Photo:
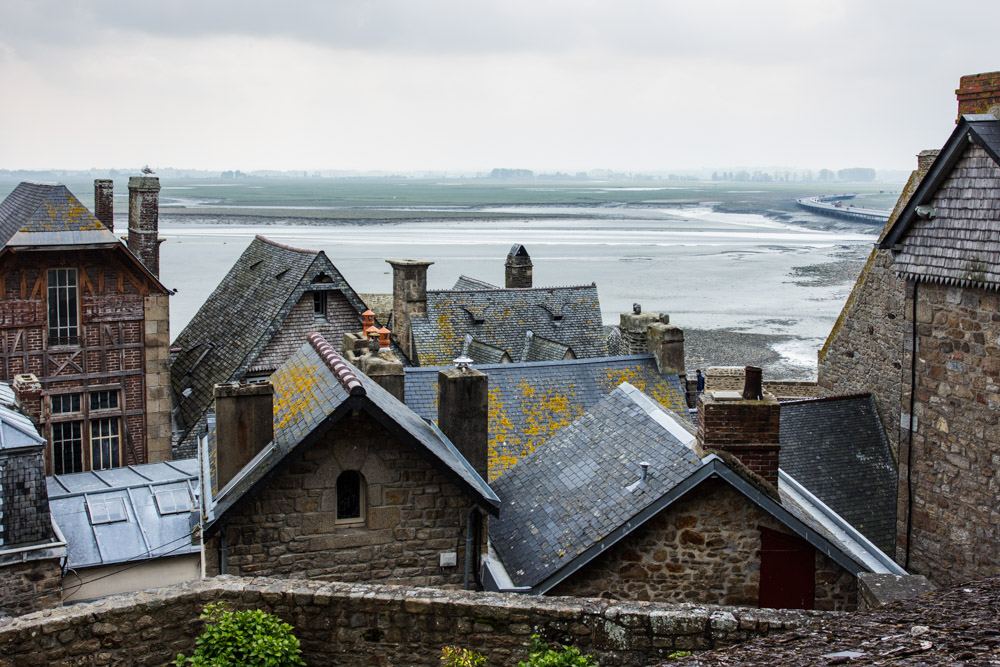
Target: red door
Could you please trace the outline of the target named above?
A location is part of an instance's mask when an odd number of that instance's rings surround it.
[[[815,549],[799,537],[778,532],[761,526],[761,559],[758,607],[800,609],[813,609],[815,596]]]

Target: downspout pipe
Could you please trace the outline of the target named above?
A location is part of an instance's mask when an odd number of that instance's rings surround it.
[[[913,489],[912,480],[913,448],[915,417],[914,413],[915,407],[917,355],[918,336],[917,325],[918,298],[919,292],[919,281],[913,281],[913,297],[912,314],[910,386],[908,427],[907,438],[908,442],[907,457],[906,480],[907,505],[906,512],[906,552],[904,566],[906,570],[910,570],[912,527]]]
[[[468,512],[465,544],[464,575],[463,586],[465,590],[479,590],[478,574],[476,570],[477,553],[481,530],[480,514],[478,508],[474,506]]]

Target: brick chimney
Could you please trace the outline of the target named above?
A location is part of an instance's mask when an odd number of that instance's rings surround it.
[[[37,424],[41,423],[42,417],[42,386],[37,376],[30,373],[14,375],[12,387],[19,409]]]
[[[439,392],[438,409],[438,425],[483,479],[488,479],[488,376],[480,371],[471,368],[466,360],[460,358],[456,366],[440,371],[438,375]]]
[[[129,182],[128,248],[141,260],[148,270],[156,276],[159,276],[159,245],[162,241],[158,236],[158,201],[160,186],[158,177],[150,175],[130,177]]]
[[[763,392],[761,368],[747,366],[745,370],[745,379],[743,391],[731,390],[707,390],[698,399],[698,444],[707,452],[714,450],[728,453],[741,461],[743,465],[777,487],[780,447],[780,404],[774,396]]]
[[[532,283],[533,265],[530,257],[525,247],[520,244],[514,244],[508,254],[505,264],[505,288],[532,288]]]
[[[961,76],[959,88],[955,91],[958,102],[958,120],[965,114],[972,114],[997,113],[1000,109],[1000,72],[983,73]]]
[[[411,360],[415,360],[416,356],[412,336],[411,318],[427,316],[427,269],[433,262],[420,260],[390,259],[385,261],[393,267],[393,299],[392,322],[396,340],[400,347]]]
[[[94,184],[94,214],[109,231],[114,231],[113,181],[110,179],[95,179]]]
[[[273,388],[269,381],[251,384],[231,383],[214,385],[216,427],[212,457],[215,469],[213,477],[213,490],[218,491],[237,475],[248,462],[273,440]]]

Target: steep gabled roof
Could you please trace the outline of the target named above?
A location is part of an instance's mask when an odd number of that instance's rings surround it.
[[[928,280],[949,284],[995,288],[1000,287],[1000,174],[1000,122],[993,115],[967,115],[962,118],[917,189],[879,243],[879,248],[894,250],[894,267],[898,273],[915,280]]]
[[[467,290],[490,289],[502,289],[498,286],[476,278],[465,275],[460,275],[452,289],[455,290]]]
[[[715,454],[699,458],[692,435],[670,413],[626,382],[494,483],[503,506],[500,518],[490,521],[490,543],[499,560],[488,562],[488,588],[544,594],[707,480],[719,478],[852,574],[864,571],[903,573],[901,569],[841,518],[807,492],[792,478],[781,470],[777,498]],[[641,462],[649,463],[646,479],[642,480]]]
[[[447,364],[459,355],[466,335],[485,344],[502,349],[515,361],[523,360],[527,331],[569,347],[578,358],[603,356],[607,352],[596,285],[585,286],[515,289],[491,288],[427,291],[427,315],[413,318],[411,323],[419,365]]]
[[[171,364],[171,386],[179,408],[178,421],[181,431],[181,442],[190,438],[192,429],[198,425],[213,401],[213,385],[240,378],[249,369],[270,340],[281,328],[287,315],[307,290],[316,287],[310,283],[313,277],[325,274],[324,287],[341,291],[360,316],[366,306],[323,252],[294,248],[257,236],[244,252],[173,343],[173,347],[180,349]]]
[[[893,553],[895,543],[896,495],[896,467],[873,398],[868,394],[786,402],[782,404],[780,431],[781,453],[781,468],[885,552]]]
[[[52,244],[54,239],[60,240],[60,245],[69,245],[77,243],[113,243],[118,239],[63,185],[21,182],[0,205],[0,246],[11,243],[17,245],[33,245],[41,242]]]
[[[426,453],[436,465],[452,477],[489,511],[496,513],[500,499],[445,435],[340,356],[320,334],[315,333],[271,376],[274,387],[274,439],[219,492],[210,507],[210,522],[214,523],[269,475],[293,452],[314,442],[351,410],[360,410],[369,414],[395,436],[411,443]]]
[[[488,375],[490,421],[489,425],[491,478],[495,478],[523,457],[532,452],[606,396],[623,382],[629,382],[668,409],[675,411],[682,420],[686,420],[685,389],[677,375],[660,375],[652,354],[530,363],[487,364],[475,367]],[[405,398],[407,404],[425,419],[436,419],[438,406],[438,373],[442,367],[406,367]]]

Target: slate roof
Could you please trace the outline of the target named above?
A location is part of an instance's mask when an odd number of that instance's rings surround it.
[[[489,525],[491,551],[486,564],[486,588],[544,594],[708,479],[720,479],[849,572],[905,573],[897,564],[783,470],[779,472],[778,494],[764,490],[765,483],[751,478],[753,474],[737,469],[713,453],[699,460],[693,437],[671,414],[626,382],[540,449],[517,464],[494,484],[502,503],[501,515]],[[642,461],[650,464],[645,482],[641,481]]]
[[[279,465],[290,453],[320,437],[346,413],[352,410],[364,410],[394,433],[422,449],[490,511],[495,512],[500,502],[493,491],[445,435],[340,356],[323,336],[314,333],[270,378],[274,387],[274,438],[214,499],[208,516],[213,524]]]
[[[859,395],[787,402],[782,403],[780,432],[781,452],[781,468],[847,521],[878,547],[888,553],[894,553],[896,508],[896,467],[872,397],[868,395]]]
[[[115,243],[118,239],[63,185],[21,182],[0,204],[0,247],[9,244],[19,245],[36,244],[44,240],[38,234],[44,234],[48,242],[63,245],[78,243]]]
[[[452,289],[455,290],[467,290],[490,289],[501,289],[501,287],[476,278],[465,275],[460,275]]]
[[[527,331],[569,347],[577,358],[603,356],[606,352],[599,300],[596,285],[587,286],[515,289],[491,288],[427,291],[427,316],[413,318],[411,323],[418,365],[448,364],[459,355],[467,335],[482,343],[503,349],[515,361],[523,360]]]
[[[686,420],[685,389],[676,375],[660,376],[652,354],[532,363],[492,364],[474,366],[489,376],[489,395],[490,479],[495,478],[524,456],[529,454],[603,398],[623,382],[628,382]],[[438,373],[442,367],[407,367],[405,371],[405,398],[407,405],[423,417],[432,420],[437,419]]]
[[[879,247],[893,250],[894,270],[910,279],[932,281],[947,284],[998,289],[1000,285],[1000,166],[1000,121],[991,115],[965,115],[960,121],[915,192],[880,242]]]
[[[67,565],[73,569],[200,552],[200,543],[192,543],[192,534],[198,525],[198,463],[196,458],[47,477],[47,486],[52,516],[67,541]],[[102,518],[119,520],[101,522]]]
[[[695,439],[652,400],[625,382],[593,407],[586,414],[554,436],[545,447],[528,456],[493,484],[503,504],[500,517],[489,522],[490,540],[516,586],[535,586],[583,553],[701,467],[700,459],[693,449]],[[636,485],[641,475],[640,461],[650,463],[646,482]]]
[[[360,327],[360,315],[367,307],[323,252],[294,248],[257,235],[171,346],[180,349],[171,362],[171,383],[177,412],[178,439],[182,451],[193,455],[195,442],[213,398],[214,384],[242,379],[255,363],[275,334],[281,330],[289,314],[306,291],[322,288],[341,292],[356,313],[355,321],[334,324],[345,331]],[[330,281],[319,285],[311,282],[324,273]]]

